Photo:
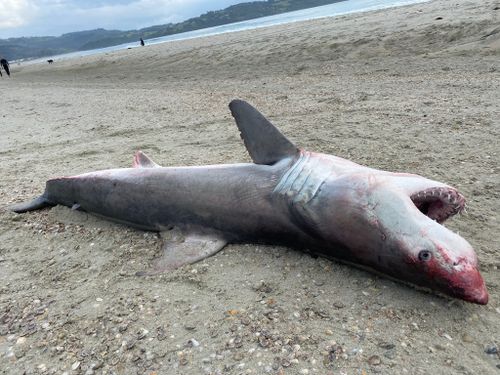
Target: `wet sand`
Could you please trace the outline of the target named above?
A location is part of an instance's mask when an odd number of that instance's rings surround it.
[[[499,223],[500,199],[500,4],[496,1],[437,0],[430,3],[151,46],[49,64],[25,66],[12,65],[12,78],[1,78],[0,125],[0,374],[202,374],[498,374],[500,359],[494,348],[500,344],[500,227]],[[131,166],[133,153],[140,148],[163,166],[250,162],[226,104],[234,98],[246,99],[267,115],[293,142],[306,149],[340,156],[375,168],[416,173],[457,187],[467,198],[467,213],[446,223],[475,247],[490,294],[490,304],[478,306],[425,293],[354,268],[283,247],[256,245],[230,245],[214,257],[161,276],[136,278],[135,272],[149,268],[162,249],[158,234],[138,231],[62,207],[19,215],[8,212],[5,206],[40,195],[47,179],[101,169]]]

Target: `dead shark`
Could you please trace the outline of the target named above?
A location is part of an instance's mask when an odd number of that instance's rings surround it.
[[[280,244],[301,248],[368,268],[391,277],[474,303],[487,304],[488,296],[484,281],[479,272],[476,254],[468,242],[444,226],[442,222],[465,209],[465,199],[455,188],[414,174],[386,172],[363,166],[339,157],[302,150],[292,143],[257,110],[242,100],[233,100],[229,106],[253,163],[186,167],[161,167],[140,151],[135,154],[133,168],[115,169],[92,172],[70,177],[57,178],[47,181],[44,193],[33,201],[12,206],[12,211],[20,213],[58,204],[86,211],[110,220],[142,229],[167,233],[163,256],[155,266],[156,272],[175,269],[185,264],[193,263],[214,254],[229,243],[255,243]]]

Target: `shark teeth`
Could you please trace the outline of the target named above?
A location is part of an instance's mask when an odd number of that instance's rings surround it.
[[[452,216],[465,211],[465,200],[464,196],[454,189],[447,187],[433,187],[414,194],[410,197],[419,210],[430,218],[440,223],[442,223]]]

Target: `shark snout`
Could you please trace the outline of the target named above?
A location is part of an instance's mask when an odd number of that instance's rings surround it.
[[[470,296],[470,302],[475,303],[482,305],[486,305],[488,303],[489,297],[488,293],[485,287],[482,288],[482,289]]]
[[[484,281],[479,271],[479,266],[476,254],[471,245],[461,237],[443,227],[436,226],[433,233],[435,237],[439,237],[440,241],[434,241],[434,246],[436,253],[435,263],[431,262],[429,269],[431,272],[431,276],[439,274],[443,282],[443,291],[449,295],[473,303],[484,305],[488,303],[488,292]]]
[[[451,283],[454,289],[458,291],[459,297],[469,302],[483,305],[487,304],[489,298],[485,283],[480,273],[477,268],[471,265],[467,265],[456,275],[452,278]]]

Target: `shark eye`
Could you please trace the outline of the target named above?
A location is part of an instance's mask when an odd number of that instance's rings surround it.
[[[418,255],[418,259],[421,261],[429,261],[432,257],[432,253],[428,250],[421,250]]]

